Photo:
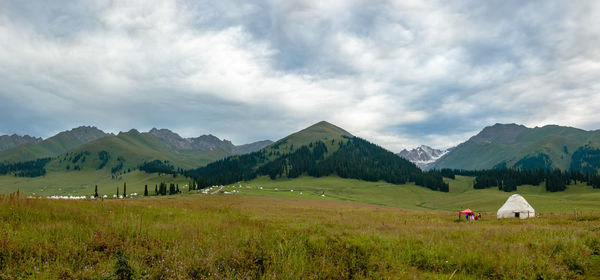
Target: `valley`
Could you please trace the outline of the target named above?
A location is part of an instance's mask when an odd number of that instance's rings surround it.
[[[185,139],[165,129],[145,133],[133,130],[92,140],[33,164],[4,162],[5,174],[0,176],[0,278],[159,279],[283,278],[288,279],[362,279],[385,278],[477,279],[538,278],[592,279],[600,275],[598,223],[600,219],[600,190],[571,178],[563,191],[549,192],[543,180],[539,185],[518,185],[515,192],[499,190],[494,184],[512,179],[510,169],[491,169],[476,176],[462,176],[449,169],[425,171],[401,157],[327,122],[320,122],[274,142],[264,141],[238,146],[210,135]],[[535,209],[537,218],[525,220],[496,219],[496,212],[511,194],[521,194]],[[434,151],[424,147],[415,154],[429,156],[434,165],[465,150],[467,143],[449,151]],[[585,151],[576,149],[581,168],[595,171],[594,148],[589,144]],[[458,211],[466,208],[482,214],[482,220],[469,222],[457,217]],[[155,189],[161,184],[181,190],[156,196]],[[83,200],[44,199],[56,196],[86,196]],[[486,188],[477,189],[473,186],[485,177]],[[515,135],[507,139],[492,137],[493,141],[514,141]],[[116,194],[123,195],[125,184],[128,197],[113,199]],[[536,168],[536,176],[551,174]],[[99,198],[91,200],[97,185]],[[10,148],[4,154],[16,155]],[[147,184],[149,196],[143,196]]]

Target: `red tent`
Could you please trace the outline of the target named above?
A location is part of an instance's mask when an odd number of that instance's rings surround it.
[[[468,208],[467,209],[460,211],[459,212],[459,213],[464,214],[471,213],[469,214],[474,214],[474,212]]]
[[[459,219],[461,218],[461,214],[468,214],[469,216],[474,215],[474,212],[468,208],[466,209],[458,212],[460,213],[458,215]]]

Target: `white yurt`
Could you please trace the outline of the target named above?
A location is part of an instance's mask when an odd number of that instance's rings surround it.
[[[535,211],[531,205],[519,194],[512,194],[507,200],[502,207],[498,210],[497,215],[497,219],[504,218],[517,218],[524,219],[531,218],[535,217]]]

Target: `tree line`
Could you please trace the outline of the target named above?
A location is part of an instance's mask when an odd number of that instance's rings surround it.
[[[45,167],[47,163],[51,161],[51,158],[43,158],[40,159],[29,161],[13,163],[0,163],[0,175],[4,175],[11,174],[18,177],[36,177],[43,176],[47,173]]]
[[[437,171],[445,177],[454,179],[455,175],[470,176],[476,177],[472,188],[479,189],[483,189],[492,187],[496,187],[500,190],[508,192],[517,191],[517,186],[524,185],[538,185],[545,181],[546,185],[546,190],[550,192],[564,191],[568,185],[578,182],[584,182],[595,188],[600,188],[600,176],[596,171],[592,172],[583,173],[579,171],[563,171],[559,169],[543,168],[531,169],[509,168],[503,168],[484,170],[464,170],[442,169]]]
[[[173,195],[181,193],[180,189],[178,184],[172,183],[168,185],[164,182],[155,185],[154,194],[156,196],[163,195],[161,196],[168,195]],[[121,188],[117,187],[116,192],[116,196],[118,197],[122,194],[123,198],[127,196],[127,186],[125,181],[122,191],[120,195],[120,189]],[[144,196],[150,196],[147,183],[144,187]],[[97,198],[100,196],[98,192],[98,187],[96,184],[93,196]],[[199,186],[190,184],[189,186],[189,190],[197,190]]]
[[[600,166],[600,149],[596,149],[590,146],[586,145],[578,148],[573,154],[569,170],[582,172],[580,173],[585,174],[593,174],[597,173]]]
[[[166,160],[162,161],[158,160],[154,160],[149,162],[145,161],[144,163],[139,166],[139,170],[143,171],[147,173],[157,173],[172,174],[176,173],[175,167]]]

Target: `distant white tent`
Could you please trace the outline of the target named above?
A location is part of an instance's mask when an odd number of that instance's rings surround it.
[[[535,210],[521,195],[517,194],[512,194],[507,200],[502,207],[498,210],[497,215],[497,219],[504,218],[517,218],[524,219],[531,218],[535,217]]]

